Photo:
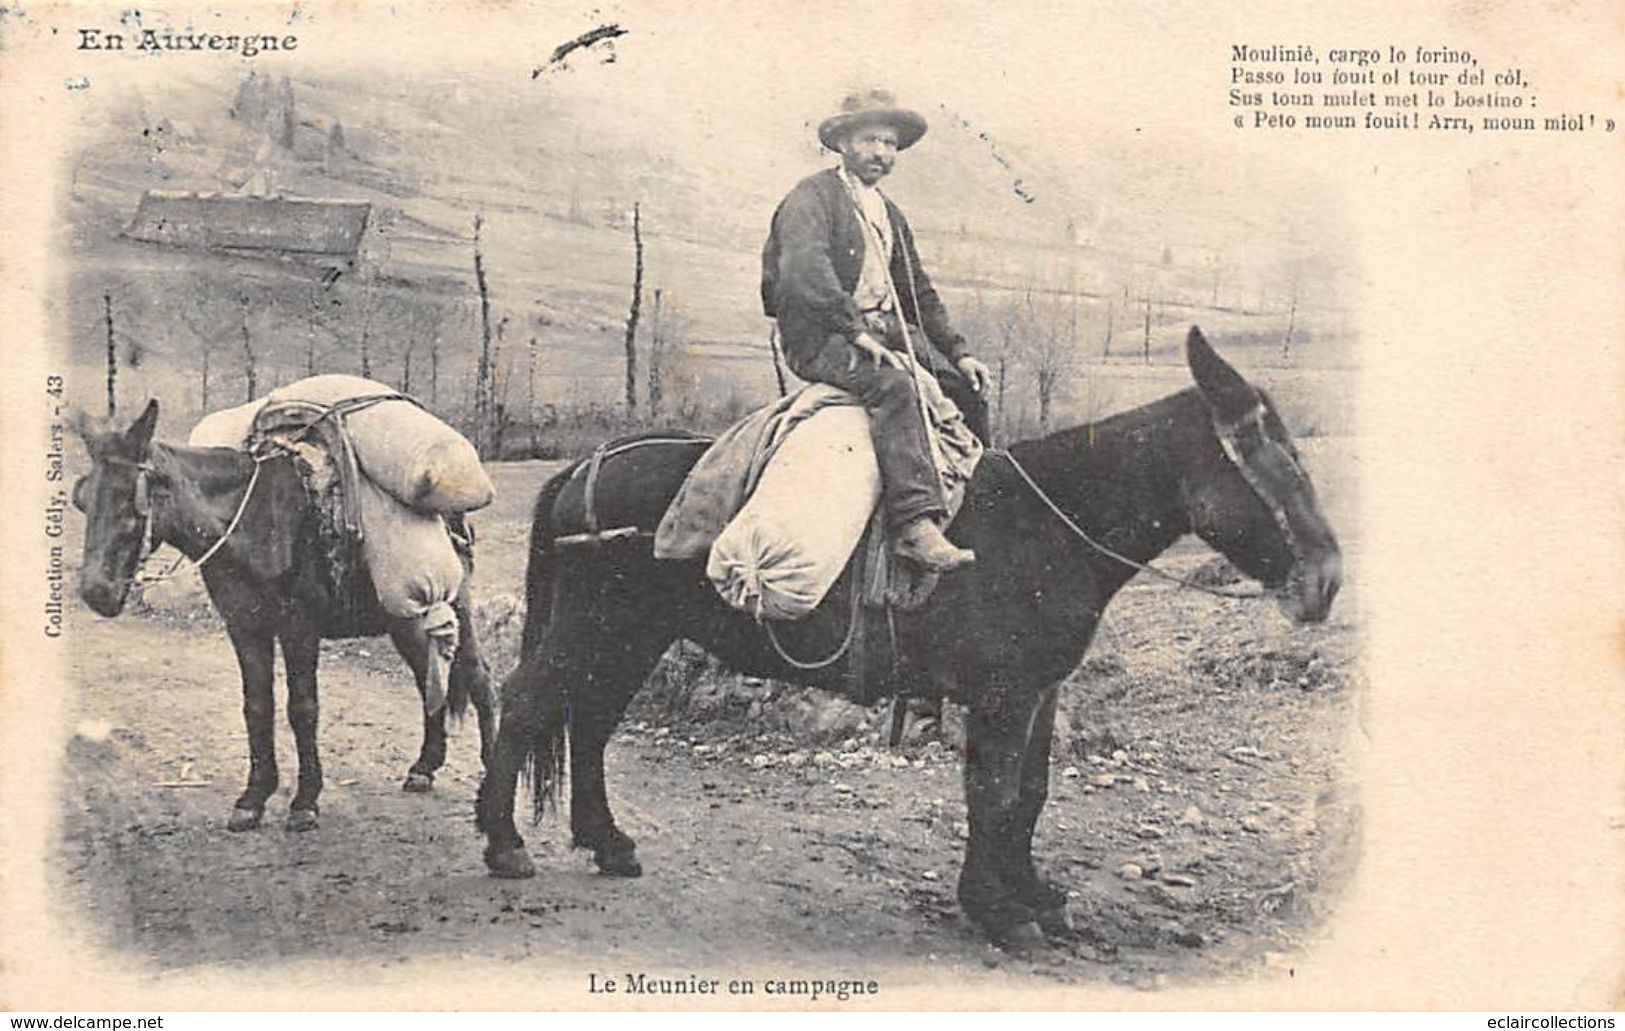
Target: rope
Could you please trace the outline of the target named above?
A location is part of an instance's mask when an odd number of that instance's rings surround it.
[[[1012,453],[1006,450],[999,450],[1001,454],[1008,460],[1024,482],[1052,513],[1056,515],[1070,531],[1101,554],[1127,566],[1152,574],[1180,585],[1218,597],[1233,600],[1247,600],[1263,597],[1265,592],[1237,593],[1229,592],[1206,586],[1127,557],[1098,542],[1085,531],[1052,500],[1030,475]]]
[[[877,226],[870,222],[860,203],[854,186],[842,175],[842,180],[861,226],[868,231],[869,245],[881,261],[890,302],[898,322],[908,361],[910,377],[923,436],[929,449],[935,452],[939,448],[933,443],[935,431],[918,378],[926,373],[919,361],[891,272],[888,252]],[[910,281],[911,293],[914,289],[912,263],[909,257],[907,243],[898,227],[893,225],[893,246],[901,250]],[[934,454],[928,454],[942,505],[946,508],[949,493]],[[915,316],[919,319],[918,300],[915,294]],[[880,193],[883,204],[889,204],[889,199]],[[889,207],[886,218],[890,221]]]
[[[397,391],[364,397],[347,399],[328,405],[298,400],[278,402],[276,407],[313,409],[318,412],[316,417],[288,439],[290,443],[302,440],[322,421],[332,418],[341,420],[346,416],[388,401],[405,401],[422,408],[421,402],[412,396]],[[245,491],[225,530],[193,564],[198,570],[220,551],[240,523],[255,490],[263,463],[287,450],[286,445],[272,441],[274,449],[254,455],[254,466]],[[177,573],[186,556],[182,554],[163,572],[154,576],[144,576],[139,571],[131,577],[132,587],[144,591],[170,579]],[[154,518],[149,506],[145,516],[142,551],[146,553],[155,548],[152,539]],[[145,478],[153,472],[150,462],[135,464],[138,471],[138,492],[145,489]]]
[[[194,567],[200,569],[221,549],[240,523],[259,479],[262,464],[275,455],[270,452],[254,456],[254,466],[243,496],[223,533],[199,558],[193,561]],[[170,579],[177,573],[186,556],[182,554],[163,572],[155,576],[144,576],[138,572],[132,579],[132,586],[144,591]],[[149,510],[144,531],[144,540],[150,539],[153,516]],[[147,475],[151,466],[141,467],[141,475]]]
[[[800,660],[789,654],[778,639],[772,621],[764,621],[767,635],[775,651],[780,658],[795,669],[803,671],[815,671],[829,667],[842,658],[850,648],[855,638],[862,610],[860,587],[860,578],[854,569],[852,579],[850,615],[844,638],[832,653],[821,659],[808,661]]]

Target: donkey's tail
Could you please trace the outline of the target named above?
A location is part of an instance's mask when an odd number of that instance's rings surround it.
[[[530,692],[530,697],[522,701],[515,699],[531,715],[525,727],[524,744],[519,769],[521,779],[526,782],[532,799],[533,821],[539,823],[547,812],[555,809],[565,783],[570,709],[563,678],[545,660],[544,653],[532,652],[527,656],[503,690],[505,710],[513,690]],[[527,682],[521,685],[513,682],[523,676]]]
[[[522,655],[529,655],[540,642],[545,631],[552,619],[553,605],[553,588],[557,555],[555,544],[556,530],[554,511],[559,495],[570,481],[575,464],[546,481],[539,492],[534,506],[526,581],[526,614],[522,637]]]

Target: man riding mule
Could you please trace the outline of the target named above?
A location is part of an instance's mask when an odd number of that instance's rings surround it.
[[[921,334],[945,356],[978,394],[990,381],[987,366],[969,354],[921,264],[907,220],[876,186],[893,168],[897,153],[915,144],[927,130],[920,114],[897,106],[889,92],[874,90],[847,97],[842,111],[819,125],[820,142],[840,155],[840,164],[803,179],[777,208],[763,253],[761,294],[765,313],[777,319],[780,340],[788,366],[802,379],[830,384],[854,394],[869,412],[872,438],[881,474],[886,522],[896,536],[895,551],[934,571],[950,571],[974,561],[974,553],[950,543],[937,524],[947,513],[916,384],[914,334]]]
[[[1186,354],[1196,387],[1143,407],[985,455],[950,529],[977,552],[976,562],[943,581],[919,610],[896,613],[894,665],[900,691],[947,696],[967,707],[964,778],[970,832],[957,895],[966,913],[996,941],[1021,950],[1068,931],[1065,892],[1041,877],[1032,855],[1034,830],[1047,797],[1051,739],[1061,683],[1078,667],[1111,596],[1174,542],[1193,532],[1271,590],[1291,619],[1313,623],[1326,619],[1341,579],[1339,547],[1284,426],[1270,401],[1227,364],[1193,328]],[[599,525],[652,531],[703,449],[703,439],[627,439],[599,453],[589,478],[581,462],[545,483],[534,509],[522,660],[505,684],[501,725],[477,811],[488,869],[498,877],[528,877],[536,872],[514,823],[515,784],[522,769],[530,773],[538,818],[570,766],[572,836],[606,875],[640,875],[636,843],[616,824],[607,801],[604,748],[629,703],[667,647],[678,638],[697,641],[734,670],[793,682],[838,685],[846,659],[813,673],[789,664],[761,624],[725,604],[706,577],[704,559],[658,560],[647,535],[631,532],[610,539],[586,532]],[[835,643],[847,622],[846,593],[836,588],[796,629]]]

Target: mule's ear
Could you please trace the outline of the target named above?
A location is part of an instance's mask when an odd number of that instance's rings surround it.
[[[143,453],[147,451],[153,437],[159,413],[159,406],[156,399],[151,399],[142,414],[125,433],[126,442],[136,447]]]
[[[1206,399],[1219,417],[1225,419],[1237,419],[1247,414],[1261,402],[1255,389],[1213,349],[1197,327],[1192,326],[1186,342],[1187,361],[1194,379]]]
[[[71,410],[68,418],[72,428],[79,437],[88,444],[91,438],[101,430],[92,416],[82,408],[75,406]]]

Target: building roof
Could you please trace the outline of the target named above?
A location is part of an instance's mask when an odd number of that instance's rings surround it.
[[[219,250],[310,259],[334,258],[356,261],[371,212],[371,203],[307,198],[241,196],[149,191],[143,195],[131,224],[123,231],[127,238],[181,248]]]

